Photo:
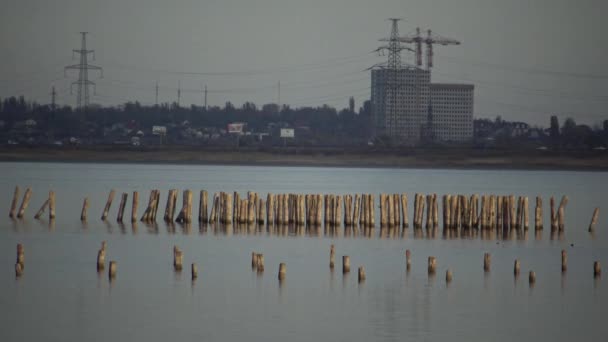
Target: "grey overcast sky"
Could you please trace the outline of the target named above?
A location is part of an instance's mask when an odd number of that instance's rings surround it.
[[[11,1],[3,0],[0,15],[0,97],[24,95],[41,103],[50,103],[50,86],[57,87],[59,103],[75,105],[75,95],[70,95],[70,82],[78,78],[75,71],[64,77],[63,67],[77,62],[71,51],[80,47],[79,31],[89,31],[88,47],[96,51],[94,64],[104,68],[104,77],[100,80],[94,72],[90,78],[97,83],[97,95],[92,97],[93,104],[114,105],[136,100],[146,104],[155,103],[155,82],[160,86],[159,102],[176,101],[178,81],[182,88],[181,105],[203,104],[202,87],[208,86],[208,104],[223,106],[227,100],[238,106],[249,100],[259,105],[278,101],[277,82],[281,81],[281,102],[294,107],[327,104],[341,108],[346,107],[350,96],[355,96],[357,108],[369,97],[370,75],[365,69],[387,58],[370,52],[379,45],[378,39],[389,35],[389,17],[404,18],[399,27],[402,34],[412,33],[417,26],[463,42],[460,46],[436,47],[432,79],[436,82],[462,82],[475,84],[475,116],[527,121],[533,124],[548,125],[550,114],[557,114],[562,120],[570,115],[580,122],[594,124],[608,118],[608,64],[605,59],[608,48],[608,0],[241,0],[27,0]],[[404,53],[403,59],[413,63],[413,56]]]

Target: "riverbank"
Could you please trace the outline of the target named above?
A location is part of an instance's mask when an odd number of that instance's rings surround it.
[[[530,152],[526,154],[518,152],[462,150],[453,151],[437,150],[411,150],[406,152],[368,151],[359,152],[334,150],[330,151],[272,151],[242,150],[236,151],[204,150],[169,148],[165,149],[135,150],[107,148],[33,148],[20,147],[16,148],[0,148],[0,161],[21,162],[72,162],[139,163],[204,164],[235,165],[302,166],[339,167],[377,167],[422,168],[487,169],[571,170],[608,171],[608,153],[580,154],[559,154],[548,152]]]

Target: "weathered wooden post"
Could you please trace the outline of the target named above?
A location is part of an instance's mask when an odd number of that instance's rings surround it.
[[[117,270],[117,265],[116,261],[110,261],[109,266],[109,273],[108,271],[109,278],[110,280],[114,280],[116,276]]]
[[[593,213],[592,217],[588,230],[589,232],[593,232],[597,223],[598,218],[599,214],[599,208],[595,208]]]
[[[394,196],[390,194],[386,195],[387,197],[387,203],[386,201],[388,216],[388,221],[387,223],[389,227],[393,227],[395,223],[395,219],[396,215],[395,209]]]
[[[514,265],[514,275],[515,277],[519,276],[520,272],[520,261],[516,259],[515,258]]]
[[[247,215],[247,223],[250,224],[254,223],[255,217],[255,204],[256,206],[254,195],[250,196],[248,200]]]
[[[483,266],[484,264],[484,270],[485,272],[489,272],[490,271],[491,257],[490,253],[484,253],[484,261]]]
[[[450,283],[451,282],[453,277],[452,273],[449,269],[447,270],[446,271],[446,283]]]
[[[121,200],[119,204],[119,207],[117,215],[117,222],[123,222],[123,218],[124,212],[126,206],[128,195],[127,193],[122,193]]]
[[[176,246],[174,246],[174,252],[173,250],[174,260],[173,264],[174,266],[174,270],[177,271],[181,271],[183,267],[183,252]]]
[[[345,256],[342,257],[343,269],[343,274],[351,272],[350,271],[350,257],[345,255]]]
[[[274,209],[274,198],[273,194],[269,193],[267,194],[266,205],[266,220],[268,224],[268,225],[272,225],[275,221],[274,212],[273,207]]]
[[[283,281],[285,279],[286,275],[286,264],[284,263],[280,263],[279,267],[278,276],[279,281]]]
[[[562,249],[561,254],[561,268],[562,272],[565,272],[567,269],[567,253],[565,249]]]
[[[369,207],[369,216],[370,214],[369,220],[369,224],[372,228],[375,227],[375,198],[372,194],[368,194],[369,204],[368,209]]]
[[[256,266],[257,272],[263,272],[264,270],[264,258],[263,254],[259,253],[258,255],[257,253],[257,257]]]
[[[596,277],[596,278],[601,276],[601,266],[599,261],[594,261],[593,267],[594,277]]]
[[[17,216],[17,218],[23,218],[25,214],[25,212],[27,208],[28,207],[32,192],[30,188],[28,186],[25,193],[20,207]]]
[[[510,224],[510,228],[512,229],[517,228],[516,225],[516,221],[517,217],[516,216],[515,197],[514,195],[510,195],[509,198],[509,206],[510,214],[509,212]]]
[[[401,194],[400,198],[401,200],[401,207],[402,227],[404,228],[408,228],[409,224],[408,219],[408,211],[407,207],[408,205],[408,201],[407,194],[403,193],[405,194]]]
[[[560,202],[560,204],[558,208],[558,218],[557,222],[559,231],[564,231],[565,225],[565,216],[564,218],[565,206],[567,205],[568,201],[568,196],[563,196]]]
[[[175,189],[170,189],[168,192],[165,211],[163,218],[164,222],[173,222],[172,217],[174,214],[175,207],[176,203],[176,200],[174,203],[174,196],[177,192],[177,190]]]
[[[330,269],[334,270],[335,258],[335,246],[332,244],[330,248],[330,260],[329,265]]]
[[[210,223],[214,223],[217,222],[218,216],[219,196],[220,195],[216,192],[213,196],[213,201],[210,216],[209,221]]]
[[[365,270],[363,266],[360,266],[358,269],[358,282],[361,283],[365,281],[366,277]]]
[[[16,186],[14,192],[13,198],[11,204],[9,215],[10,218],[15,218],[16,214],[17,206],[19,198],[19,195],[20,191],[19,186]]]
[[[107,218],[115,193],[115,191],[116,190],[112,189],[109,194],[105,205],[104,210],[101,217],[101,220],[105,221]]]
[[[427,266],[428,272],[428,274],[431,275],[435,274],[436,270],[436,258],[432,256],[429,256],[428,259],[427,263],[428,267]]]
[[[102,244],[102,248],[98,251],[96,263],[97,271],[99,272],[105,269],[105,260],[106,252],[104,247]]]
[[[55,219],[56,215],[55,208],[55,193],[52,189],[50,192],[49,190],[49,220],[51,220]]]
[[[81,218],[80,216],[81,221],[86,221],[87,219],[87,211],[89,204],[88,197],[85,197],[84,199],[82,208],[81,213]]]
[[[535,219],[535,230],[542,230],[543,228],[543,220],[542,201],[542,197],[536,195]]]
[[[39,219],[44,213],[46,209],[46,208],[49,204],[49,199],[47,199],[40,208],[35,215],[35,219]]]
[[[523,199],[523,219],[524,223],[523,223],[525,231],[529,229],[529,200],[528,196],[525,196]]]
[[[432,200],[433,200],[432,194],[427,194],[426,197],[426,229],[431,229],[433,226],[433,204]]]
[[[406,269],[408,272],[411,268],[411,252],[408,248],[405,253],[406,259]]]
[[[138,205],[139,193],[136,191],[134,191],[132,195],[132,205],[131,218],[131,222],[137,222],[137,213]]]
[[[444,229],[450,229],[451,227],[451,195],[446,193],[443,197],[443,211]]]
[[[199,196],[199,222],[207,223],[208,221],[208,192],[205,190],[201,190]]]
[[[529,282],[530,286],[533,286],[534,285],[536,280],[536,276],[534,271],[530,271],[529,274]]]
[[[198,269],[196,263],[192,263],[191,266],[191,278],[192,280],[196,280],[198,277]]]

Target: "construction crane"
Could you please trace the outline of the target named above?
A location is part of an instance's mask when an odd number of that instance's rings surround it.
[[[418,66],[422,66],[422,43],[426,44],[426,52],[427,63],[426,65],[428,71],[433,67],[433,45],[437,44],[446,46],[449,45],[460,45],[460,41],[453,39],[444,37],[437,35],[432,34],[432,30],[427,30],[427,37],[422,37],[421,32],[419,26],[416,30],[416,34],[412,35],[403,36],[399,37],[399,41],[405,43],[410,43],[415,44],[416,64]]]

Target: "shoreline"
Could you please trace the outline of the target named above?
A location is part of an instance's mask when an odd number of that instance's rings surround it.
[[[342,167],[387,168],[436,169],[485,170],[573,171],[590,171],[603,172],[608,171],[608,154],[589,156],[523,154],[498,152],[493,151],[482,153],[476,151],[447,153],[439,151],[419,151],[408,154],[356,152],[346,152],[330,154],[324,153],[279,153],[255,151],[221,151],[177,149],[157,150],[123,150],[79,149],[19,148],[0,148],[0,162],[40,162],[148,164],[259,166],[292,167]]]

